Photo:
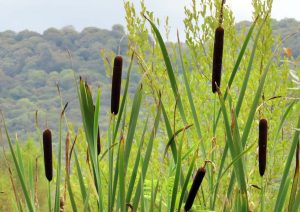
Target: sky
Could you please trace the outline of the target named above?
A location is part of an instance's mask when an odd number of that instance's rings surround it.
[[[68,25],[72,25],[79,31],[88,26],[93,26],[101,28],[110,29],[115,24],[121,24],[125,25],[125,13],[123,7],[123,0],[0,0],[0,31],[10,30],[19,31],[26,29],[41,32],[50,27],[61,28]],[[192,0],[145,0],[145,4],[149,10],[153,11],[156,17],[163,18],[169,15],[169,22],[171,27],[171,31],[170,35],[171,39],[176,37],[177,28],[181,34],[184,32],[184,26],[182,22],[184,18],[184,6],[189,6]],[[299,11],[300,5],[300,0],[274,0],[272,18],[281,19],[286,17],[293,18],[300,20],[300,15]],[[252,12],[251,0],[227,0],[225,3],[231,7],[236,17],[236,21],[247,20],[251,20]],[[135,5],[139,5],[139,0],[131,0]]]

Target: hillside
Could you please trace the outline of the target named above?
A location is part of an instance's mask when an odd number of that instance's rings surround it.
[[[74,76],[71,68],[75,71],[77,75],[81,75],[85,78],[94,86],[100,86],[102,90],[102,110],[110,105],[110,82],[108,74],[104,71],[104,62],[100,56],[100,49],[110,50],[116,53],[120,45],[120,52],[123,56],[127,50],[127,40],[122,38],[125,33],[123,27],[119,25],[114,25],[111,30],[106,30],[90,27],[78,32],[72,27],[66,27],[62,29],[49,28],[41,34],[26,30],[18,33],[11,31],[0,32],[0,109],[4,112],[10,131],[25,135],[34,131],[34,123],[35,111],[39,109],[39,123],[44,128],[46,124],[52,128],[56,128],[59,115],[60,99],[57,93],[56,83],[59,83],[63,96],[64,102],[69,102],[68,116],[75,125],[80,119],[80,113],[77,104],[76,94],[74,82]],[[279,35],[283,37],[300,29],[300,22],[293,19],[285,19],[280,21],[273,20],[273,28],[275,36]],[[283,46],[292,48],[294,58],[300,55],[300,33],[293,39],[286,40]],[[242,27],[248,26],[251,22],[242,22],[237,24],[238,31]],[[133,81],[137,81],[138,76],[134,76]]]
[[[298,57],[300,54],[300,32],[299,34],[300,26],[300,21],[291,18],[288,18],[277,21],[279,20],[272,19],[272,25],[273,33],[275,37],[279,36],[282,38],[284,38],[294,33],[298,32],[298,33],[294,35],[293,39],[289,39],[284,41],[284,45],[283,46],[287,48],[291,48],[294,57]],[[247,21],[242,21],[237,24],[237,30],[239,31],[241,28],[250,26],[251,22]]]

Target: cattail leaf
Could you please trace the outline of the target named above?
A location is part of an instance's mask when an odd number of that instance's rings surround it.
[[[161,51],[163,56],[167,71],[168,76],[170,81],[174,97],[176,99],[181,116],[182,119],[185,125],[187,124],[186,115],[185,115],[182,103],[178,89],[178,88],[172,65],[170,59],[167,49],[161,35],[159,31],[155,25],[148,17],[144,16],[148,21],[150,24],[155,34],[157,39],[160,46]]]
[[[87,211],[89,207],[89,201],[90,191],[88,191],[87,194],[86,199],[84,201],[83,207],[84,205],[83,210],[83,211]]]
[[[162,113],[164,118],[165,124],[165,125],[167,132],[169,140],[171,140],[173,136],[173,134],[170,122],[168,117],[164,106],[162,102],[160,102],[162,109]],[[176,162],[177,158],[177,148],[175,143],[173,142],[170,143],[170,144],[173,157],[174,162]]]
[[[297,101],[294,101],[290,104],[289,105],[286,110],[282,117],[278,126],[278,129],[277,129],[275,138],[274,143],[276,144],[278,140],[283,124],[285,121],[291,110],[296,102]]]
[[[277,212],[280,208],[281,207],[280,202],[285,199],[286,195],[286,193],[284,193],[284,190],[286,186],[287,180],[289,174],[289,170],[292,162],[292,159],[296,150],[297,145],[299,141],[299,139],[300,131],[295,131],[294,136],[290,149],[288,156],[286,160],[285,166],[283,174],[278,192],[277,198],[276,200],[275,209]],[[298,121],[297,128],[300,128],[300,117],[298,117]]]
[[[285,201],[289,188],[291,179],[288,177],[285,182],[284,186],[278,191],[278,195],[281,191],[282,195],[280,195],[280,200],[279,198],[278,203],[276,200],[275,210],[273,211],[283,211],[283,209]]]
[[[225,126],[227,139],[226,141],[228,144],[229,148],[232,158],[236,158],[239,154],[238,150],[235,145],[235,143],[233,139],[237,137],[235,136],[233,136],[229,122],[228,115],[225,105],[224,100],[219,90],[219,98]],[[241,195],[245,198],[247,199],[247,185],[245,179],[244,167],[243,166],[242,160],[238,160],[237,163],[234,163],[234,167],[235,173],[237,177],[239,185],[239,187],[241,190]],[[246,202],[248,201],[246,200],[245,200]]]
[[[96,102],[93,120],[94,120],[93,127],[93,138],[94,138],[93,142],[93,146],[92,148],[94,155],[94,156],[90,158],[93,160],[92,162],[94,173],[95,183],[97,190],[99,199],[98,200],[98,206],[100,210],[103,209],[103,196],[102,194],[100,172],[98,159],[97,159],[100,152],[100,133],[98,121],[99,120],[100,102],[100,88],[98,88],[97,93]]]
[[[255,39],[254,42],[252,49],[251,55],[249,60],[246,72],[244,75],[244,78],[241,89],[239,93],[238,101],[236,107],[236,113],[238,117],[240,111],[243,100],[245,96],[245,92],[249,81],[250,74],[251,72],[254,59],[257,46],[260,36],[261,32],[266,21],[266,18],[265,18],[258,31]]]
[[[154,189],[154,183],[153,174],[152,176],[152,184],[151,193],[151,197],[150,204],[151,202],[150,206],[149,211],[154,211],[155,206],[156,204],[155,205],[158,189],[159,185],[159,181],[158,179],[155,187]]]
[[[188,125],[178,130],[174,133],[174,136],[173,134],[170,140],[169,140],[167,144],[164,152],[164,157],[167,153],[168,149],[172,144],[174,141],[175,143],[175,137],[181,132],[183,132],[188,129],[193,125],[191,124],[189,125]]]
[[[297,196],[295,198],[294,204],[292,210],[290,211],[294,212],[298,212],[300,205],[300,193],[298,190]]]
[[[178,46],[180,59],[181,63],[182,70],[184,83],[186,90],[186,91],[188,98],[189,103],[192,113],[197,134],[199,139],[201,139],[201,148],[202,152],[204,155],[205,158],[206,156],[205,147],[202,139],[202,135],[200,126],[197,114],[195,107],[191,90],[188,80],[185,67],[183,60],[181,48],[181,44],[180,42],[178,32],[177,34]]]
[[[126,196],[126,203],[128,203],[130,202],[132,193],[136,179],[138,172],[138,168],[140,163],[141,153],[144,142],[145,134],[148,127],[148,118],[147,118],[142,134],[141,139],[139,143],[139,146],[137,154],[134,165],[130,180]]]
[[[77,154],[75,150],[74,149],[74,153],[75,165],[78,177],[79,184],[80,186],[80,190],[82,198],[82,202],[84,205],[85,198],[86,200],[87,193],[86,188],[84,183],[84,179],[82,173],[81,168],[79,163]]]
[[[9,144],[10,151],[15,165],[17,172],[21,185],[22,190],[25,197],[25,199],[27,206],[29,210],[29,211],[33,212],[34,210],[34,205],[31,199],[30,200],[30,195],[28,190],[26,186],[26,182],[24,177],[24,173],[22,173],[20,166],[18,162],[16,154],[11,141],[6,124],[3,113],[1,112],[3,123],[6,135],[7,140]]]
[[[70,181],[70,180],[69,176],[67,179],[67,183],[68,187],[67,185],[70,201],[72,209],[72,211],[77,212],[77,208],[74,196],[74,193],[73,193]]]
[[[25,173],[23,160],[21,152],[20,144],[18,138],[18,136],[16,136],[15,142],[16,150],[16,154],[17,158],[20,168],[21,172],[23,175],[24,179],[26,179],[24,175]]]
[[[163,118],[164,116],[165,125],[167,132],[169,140],[171,140],[173,135],[173,133],[170,122],[165,109],[163,104],[161,100],[160,101],[160,105],[162,110]],[[177,148],[175,142],[171,142],[170,144],[173,158],[173,160],[176,164],[177,158]],[[181,172],[181,175],[180,180],[182,186],[184,183],[184,179],[183,172]]]
[[[251,144],[247,149],[246,149],[238,155],[237,154],[236,158],[233,159],[224,170],[220,177],[217,181],[216,184],[219,184],[221,179],[222,179],[230,168],[239,160],[254,147],[256,143]]]
[[[118,161],[119,177],[119,192],[120,206],[120,210],[121,212],[125,212],[126,207],[125,198],[125,184],[126,176],[125,172],[124,155],[124,138],[121,138],[120,145]]]
[[[113,200],[115,200],[115,196],[117,188],[117,186],[119,175],[119,168],[118,170],[119,165],[118,163],[119,161],[118,156],[119,158],[119,154],[117,154],[117,157],[115,169],[114,176],[112,175],[114,174],[110,174],[110,179],[113,183],[112,186],[108,186],[110,187],[108,188],[112,190],[109,190],[109,197],[111,200],[109,198],[110,203],[109,205],[109,209],[113,208],[114,206],[115,201],[110,201]],[[126,104],[125,106],[123,116],[123,118],[122,131],[124,131],[126,115]],[[110,154],[109,156],[109,160],[111,161],[109,165],[111,165],[112,165],[113,157],[111,157],[112,155]],[[109,135],[109,137],[108,139],[110,144],[111,140],[111,135]],[[110,152],[108,153],[113,153],[113,151],[108,151]],[[110,169],[113,170],[113,167],[111,166]],[[120,146],[120,141],[119,144]],[[110,134],[110,130],[109,133]],[[119,115],[120,117],[120,114]],[[113,125],[114,127],[114,124]],[[113,181],[112,180],[113,178]]]
[[[295,170],[294,174],[292,187],[290,197],[288,209],[288,211],[292,211],[292,208],[294,204],[298,188],[299,174],[299,152],[300,154],[299,149],[299,142],[298,142],[296,151],[295,155],[296,161]]]
[[[124,151],[125,157],[125,170],[127,170],[128,163],[128,159],[130,155],[131,148],[133,140],[137,122],[139,114],[143,93],[142,85],[139,85],[139,86],[135,95],[133,101],[130,119],[128,128],[128,132],[125,144],[125,153]]]
[[[185,132],[185,129],[183,129],[183,133],[181,138],[180,141],[178,151],[178,155],[176,165],[175,175],[175,179],[173,183],[173,188],[171,200],[171,207],[170,211],[175,211],[175,207],[177,196],[179,183],[181,172],[181,159],[183,140]]]
[[[178,208],[179,212],[181,209],[181,208],[184,198],[186,194],[188,184],[192,175],[193,170],[195,163],[195,159],[196,161],[197,154],[194,154],[194,155],[190,163],[189,167],[184,183],[182,187],[182,189],[179,201]]]
[[[140,182],[137,187],[136,190],[134,199],[133,204],[134,208],[138,208],[138,206],[140,199],[141,195],[143,199],[142,191],[143,187],[143,186],[142,182],[144,181],[147,171],[152,152],[154,139],[156,135],[160,119],[161,110],[161,106],[159,105],[158,104],[157,113],[155,119],[153,128],[151,133],[150,136],[147,147],[144,159],[142,164],[142,168],[141,175],[138,182]]]

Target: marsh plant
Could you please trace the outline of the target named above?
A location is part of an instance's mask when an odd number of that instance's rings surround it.
[[[253,23],[238,33],[235,29],[234,15],[227,6],[225,0],[192,0],[189,7],[185,7],[185,43],[181,43],[179,37],[177,43],[167,42],[169,30],[164,37],[161,31],[162,23],[149,12],[142,1],[140,13],[128,0],[124,3],[127,25],[128,55],[115,55],[108,51],[103,54],[106,67],[113,67],[107,71],[112,74],[111,95],[111,111],[101,111],[108,117],[100,116],[101,106],[101,88],[94,87],[81,77],[73,75],[81,112],[82,128],[75,130],[69,122],[65,111],[69,108],[62,98],[61,114],[57,114],[59,131],[55,132],[48,129],[41,129],[37,124],[37,131],[42,144],[35,156],[44,156],[43,175],[38,174],[40,160],[31,160],[27,161],[18,140],[12,140],[7,130],[3,118],[4,127],[15,172],[10,172],[11,168],[8,161],[7,167],[11,174],[10,179],[14,191],[12,200],[13,208],[20,211],[163,211],[298,211],[300,202],[299,181],[299,132],[300,127],[299,88],[290,89],[288,57],[282,54],[282,39],[292,39],[293,31],[290,37],[281,39],[273,38],[270,26],[271,18],[272,1],[253,0]],[[135,92],[130,92],[132,71],[139,73],[140,81],[134,88]],[[99,122],[106,122],[106,128],[99,128]],[[168,18],[163,28],[168,29]],[[39,193],[43,187],[44,199]],[[57,140],[52,139],[54,133]]]

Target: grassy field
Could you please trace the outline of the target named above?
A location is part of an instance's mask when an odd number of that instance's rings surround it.
[[[137,11],[130,2],[125,2],[128,39],[128,51],[126,55],[104,55],[108,71],[112,77],[110,111],[101,111],[101,89],[89,84],[74,72],[74,79],[82,120],[82,127],[75,129],[65,112],[68,106],[57,87],[61,103],[61,114],[47,114],[57,117],[58,132],[40,127],[38,112],[35,124],[38,141],[30,139],[21,142],[6,128],[4,115],[2,115],[1,141],[8,144],[1,155],[1,169],[5,172],[0,178],[0,211],[178,211],[298,211],[300,203],[299,176],[299,137],[300,131],[299,70],[290,70],[297,66],[297,62],[282,45],[283,39],[292,39],[298,30],[279,40],[272,37],[270,17],[272,1],[253,0],[253,21],[249,28],[236,32],[233,12],[221,0],[193,0],[190,7],[185,9],[185,43],[178,40],[177,44],[166,43],[163,38],[162,28],[168,29],[168,20],[163,24],[141,3],[141,10]],[[141,77],[133,96],[128,92],[133,66],[138,66],[138,73]],[[102,131],[98,125],[106,126]]]

